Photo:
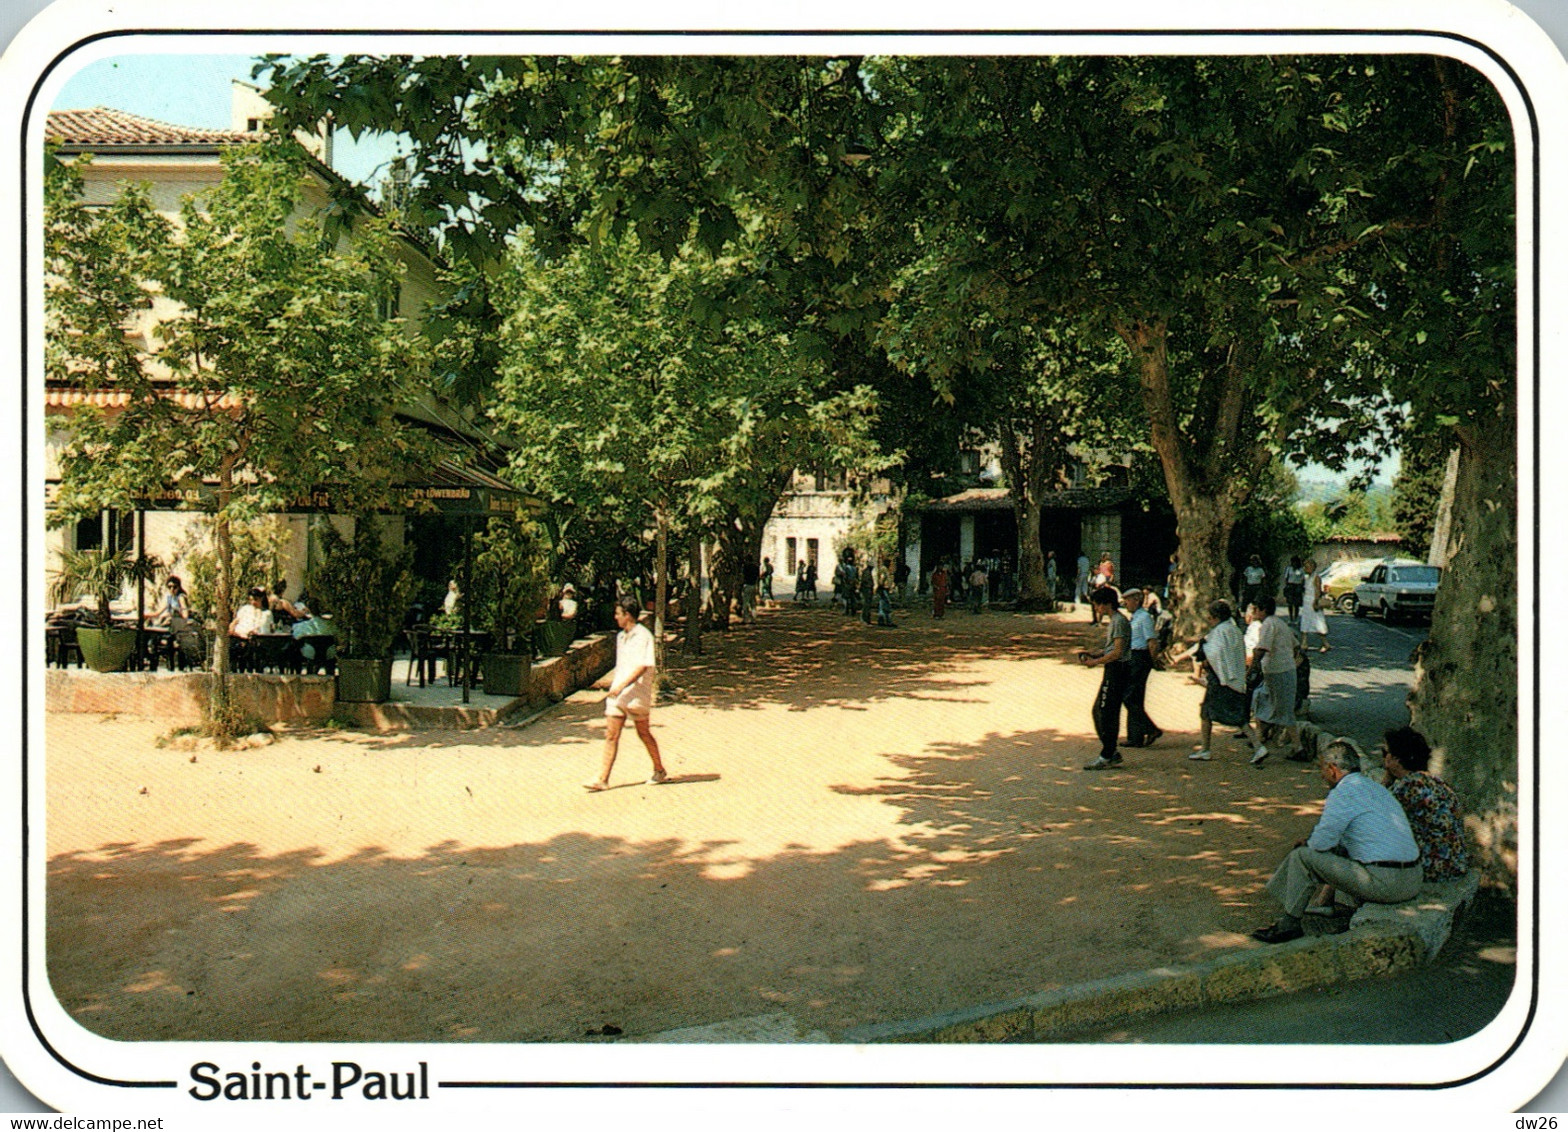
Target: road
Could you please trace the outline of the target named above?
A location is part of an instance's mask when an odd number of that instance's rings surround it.
[[[1312,670],[1311,721],[1324,730],[1353,738],[1368,751],[1380,741],[1383,730],[1410,722],[1405,700],[1415,677],[1410,655],[1427,635],[1427,626],[1406,624],[1389,626],[1374,618],[1359,619],[1348,615],[1332,614],[1328,616],[1330,651],[1326,654],[1311,652]]]

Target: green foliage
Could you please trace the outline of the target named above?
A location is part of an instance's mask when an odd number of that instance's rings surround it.
[[[1277,587],[1282,566],[1291,556],[1308,557],[1315,543],[1312,527],[1302,510],[1295,506],[1297,487],[1295,476],[1281,464],[1272,465],[1261,486],[1241,512],[1232,538],[1230,565],[1232,572],[1239,574],[1252,554],[1258,554],[1273,583]]]
[[[429,444],[395,417],[397,406],[416,397],[424,374],[420,343],[397,320],[383,320],[377,304],[400,275],[392,233],[368,216],[354,225],[352,240],[333,245],[319,216],[307,207],[305,158],[290,142],[227,151],[222,181],[211,190],[183,201],[177,224],[156,212],[146,191],[127,187],[106,207],[84,205],[80,169],[61,163],[46,179],[46,374],[51,383],[120,395],[125,402],[109,413],[87,405],[74,415],[61,457],[62,486],[55,521],[62,522],[194,480],[216,484],[215,517],[222,525],[264,514],[319,490],[340,510],[376,506],[388,500],[395,476],[430,459]],[[228,593],[218,593],[217,618],[226,619]]]
[[[519,518],[492,518],[476,540],[477,552],[474,561],[474,609],[480,619],[480,626],[491,633],[498,651],[507,651],[507,642],[527,642],[538,610],[549,592],[548,550],[542,530],[529,519]]]
[[[228,608],[239,609],[251,587],[262,587],[270,592],[274,583],[285,574],[285,560],[290,538],[286,522],[279,516],[267,516],[232,524],[230,528],[231,560]],[[193,610],[212,611],[219,607],[217,591],[219,568],[218,556],[213,546],[213,520],[204,517],[198,520],[177,546],[175,557]]]
[[[352,539],[346,539],[329,523],[320,524],[320,542],[323,552],[322,562],[310,573],[307,585],[317,607],[312,611],[331,616],[341,657],[357,659],[377,659],[389,656],[412,599],[415,583],[412,571],[413,549],[407,546],[395,551],[384,550],[379,522],[371,516],[358,517]]]
[[[1391,506],[1393,529],[1399,533],[1403,545],[1410,554],[1424,558],[1431,544],[1450,451],[1453,443],[1448,429],[1424,434],[1413,428],[1407,428],[1403,435],[1400,470],[1394,482]]]
[[[1393,531],[1393,493],[1386,487],[1376,487],[1369,490],[1348,490],[1337,498],[1327,501],[1315,501],[1300,507],[1300,514],[1308,529],[1323,539],[1359,539]]]
[[[107,627],[111,621],[111,605],[121,594],[126,585],[138,581],[152,581],[165,567],[155,556],[136,557],[127,549],[92,548],[61,552],[59,566],[53,574],[50,589],[51,601],[57,605],[77,600],[83,594],[95,600],[98,625]]]
[[[873,473],[881,465],[869,438],[876,402],[864,387],[836,394],[823,388],[826,373],[778,326],[765,318],[711,320],[701,315],[705,299],[732,280],[737,265],[684,255],[669,262],[641,252],[630,242],[605,240],[595,249],[577,248],[553,263],[541,263],[520,249],[503,279],[505,361],[492,414],[518,441],[513,468],[526,487],[575,512],[570,523],[604,524],[638,532],[652,528],[659,509],[688,529],[711,529],[732,522],[738,512],[770,512],[792,467],[809,462]]]

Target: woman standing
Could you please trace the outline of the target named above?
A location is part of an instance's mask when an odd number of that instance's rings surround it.
[[[1305,594],[1300,613],[1300,626],[1303,648],[1309,646],[1308,634],[1317,633],[1321,636],[1320,654],[1329,651],[1327,622],[1322,609],[1325,602],[1322,590],[1322,578],[1317,574],[1315,561],[1310,559],[1304,564],[1305,580]]]
[[[1287,603],[1289,620],[1297,622],[1303,603],[1307,573],[1302,569],[1302,559],[1298,556],[1292,556],[1283,577],[1283,593]]]
[[[1091,587],[1091,612],[1093,624],[1099,624],[1102,615],[1100,607],[1092,601],[1092,590],[1112,586],[1114,582],[1115,570],[1110,551],[1106,550],[1102,552],[1101,558],[1095,569]]]
[[[1240,607],[1244,610],[1252,605],[1262,596],[1267,576],[1259,555],[1254,554],[1249,557],[1249,561],[1242,574],[1242,585],[1240,593]]]
[[[933,617],[938,618],[943,618],[948,599],[950,584],[948,573],[943,563],[939,562],[931,575],[930,582],[933,599]]]

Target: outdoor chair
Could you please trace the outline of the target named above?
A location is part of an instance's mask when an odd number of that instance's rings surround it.
[[[73,623],[63,622],[56,625],[46,627],[46,663],[51,663],[60,668],[64,668],[73,663],[79,668],[83,666],[83,659],[76,635],[76,628]]]
[[[450,669],[451,648],[452,640],[450,636],[434,631],[430,625],[415,625],[407,631],[409,643],[409,664],[405,678],[405,686],[411,685],[416,668],[419,675],[419,686],[424,687],[435,680],[435,665],[438,658],[446,658]]]
[[[204,630],[197,626],[191,625],[177,631],[173,634],[173,653],[174,665],[177,670],[204,670],[207,666],[210,645]]]

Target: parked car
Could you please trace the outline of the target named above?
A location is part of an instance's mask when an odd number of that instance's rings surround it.
[[[1367,578],[1380,561],[1376,559],[1348,559],[1333,562],[1319,571],[1322,592],[1334,607],[1345,613],[1353,613],[1355,604],[1354,588]]]
[[[1440,567],[1427,564],[1378,564],[1366,580],[1353,590],[1355,616],[1363,617],[1370,612],[1376,612],[1390,623],[1399,618],[1430,618],[1442,572]]]

